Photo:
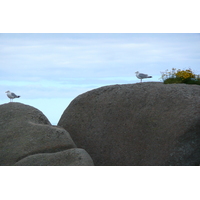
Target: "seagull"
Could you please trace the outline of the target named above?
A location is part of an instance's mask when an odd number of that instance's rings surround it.
[[[139,80],[140,78],[142,83],[142,79],[147,78],[152,78],[152,76],[148,76],[147,74],[140,73],[137,71],[138,72],[134,72],[136,73],[136,76]]]
[[[9,91],[4,92],[7,93],[8,98],[10,98],[10,102],[12,102],[14,98],[18,98],[21,97],[16,95],[16,94]]]

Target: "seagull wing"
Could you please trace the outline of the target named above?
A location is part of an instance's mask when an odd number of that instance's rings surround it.
[[[139,76],[141,78],[147,78],[149,76],[147,74],[139,73],[138,77]]]
[[[18,97],[15,93],[11,93],[11,96],[15,98]]]

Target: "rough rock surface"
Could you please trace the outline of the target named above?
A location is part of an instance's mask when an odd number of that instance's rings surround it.
[[[41,111],[33,107],[19,103],[10,103],[6,104],[0,105],[0,165],[8,166],[9,165],[13,165],[28,156],[36,154],[36,155],[48,153],[50,158],[58,163],[60,158],[67,158],[65,150],[76,148],[75,144],[66,130],[60,127],[52,126],[48,120]],[[62,165],[66,164],[66,165],[70,164],[68,160],[61,160]],[[30,165],[27,158],[27,164],[24,160],[23,165]],[[60,154],[50,154],[58,152]],[[87,153],[87,155],[90,160],[90,157]],[[41,162],[38,159],[37,163]],[[52,165],[54,163],[50,162]],[[91,163],[89,161],[89,166]],[[76,160],[76,158],[73,159]]]
[[[93,162],[91,158],[85,150],[76,148],[72,148],[74,149],[71,149],[55,153],[42,153],[29,156],[23,159],[16,163],[14,164],[17,166],[93,166]]]
[[[85,93],[74,99],[64,112],[58,124],[67,130],[78,147],[85,149],[90,155],[94,161],[94,165],[126,165],[149,166],[174,165],[200,165],[200,86],[196,85],[176,84],[166,84],[155,82],[146,82],[142,83],[121,85],[117,85],[102,87]]]

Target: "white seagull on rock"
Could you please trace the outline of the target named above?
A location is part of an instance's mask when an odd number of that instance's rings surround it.
[[[142,83],[142,79],[147,78],[151,78],[153,77],[146,74],[140,73],[137,71],[138,72],[134,72],[136,73],[136,76],[139,80],[140,78]]]
[[[4,92],[7,93],[8,98],[10,98],[10,102],[13,101],[14,98],[18,98],[21,97],[16,95],[16,94],[9,91]]]

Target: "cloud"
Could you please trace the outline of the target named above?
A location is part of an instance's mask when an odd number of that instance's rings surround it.
[[[83,84],[88,81],[92,83],[98,80],[103,84],[107,84],[104,78],[112,77],[113,79],[119,77],[124,77],[128,78],[135,77],[135,71],[141,71],[146,73],[150,73],[157,76],[160,75],[160,71],[174,67],[178,68],[187,67],[198,69],[200,63],[199,38],[199,34],[0,34],[0,79],[3,81],[24,82],[35,84],[42,81],[53,82],[57,84],[65,82],[68,83],[77,81],[77,84]]]

